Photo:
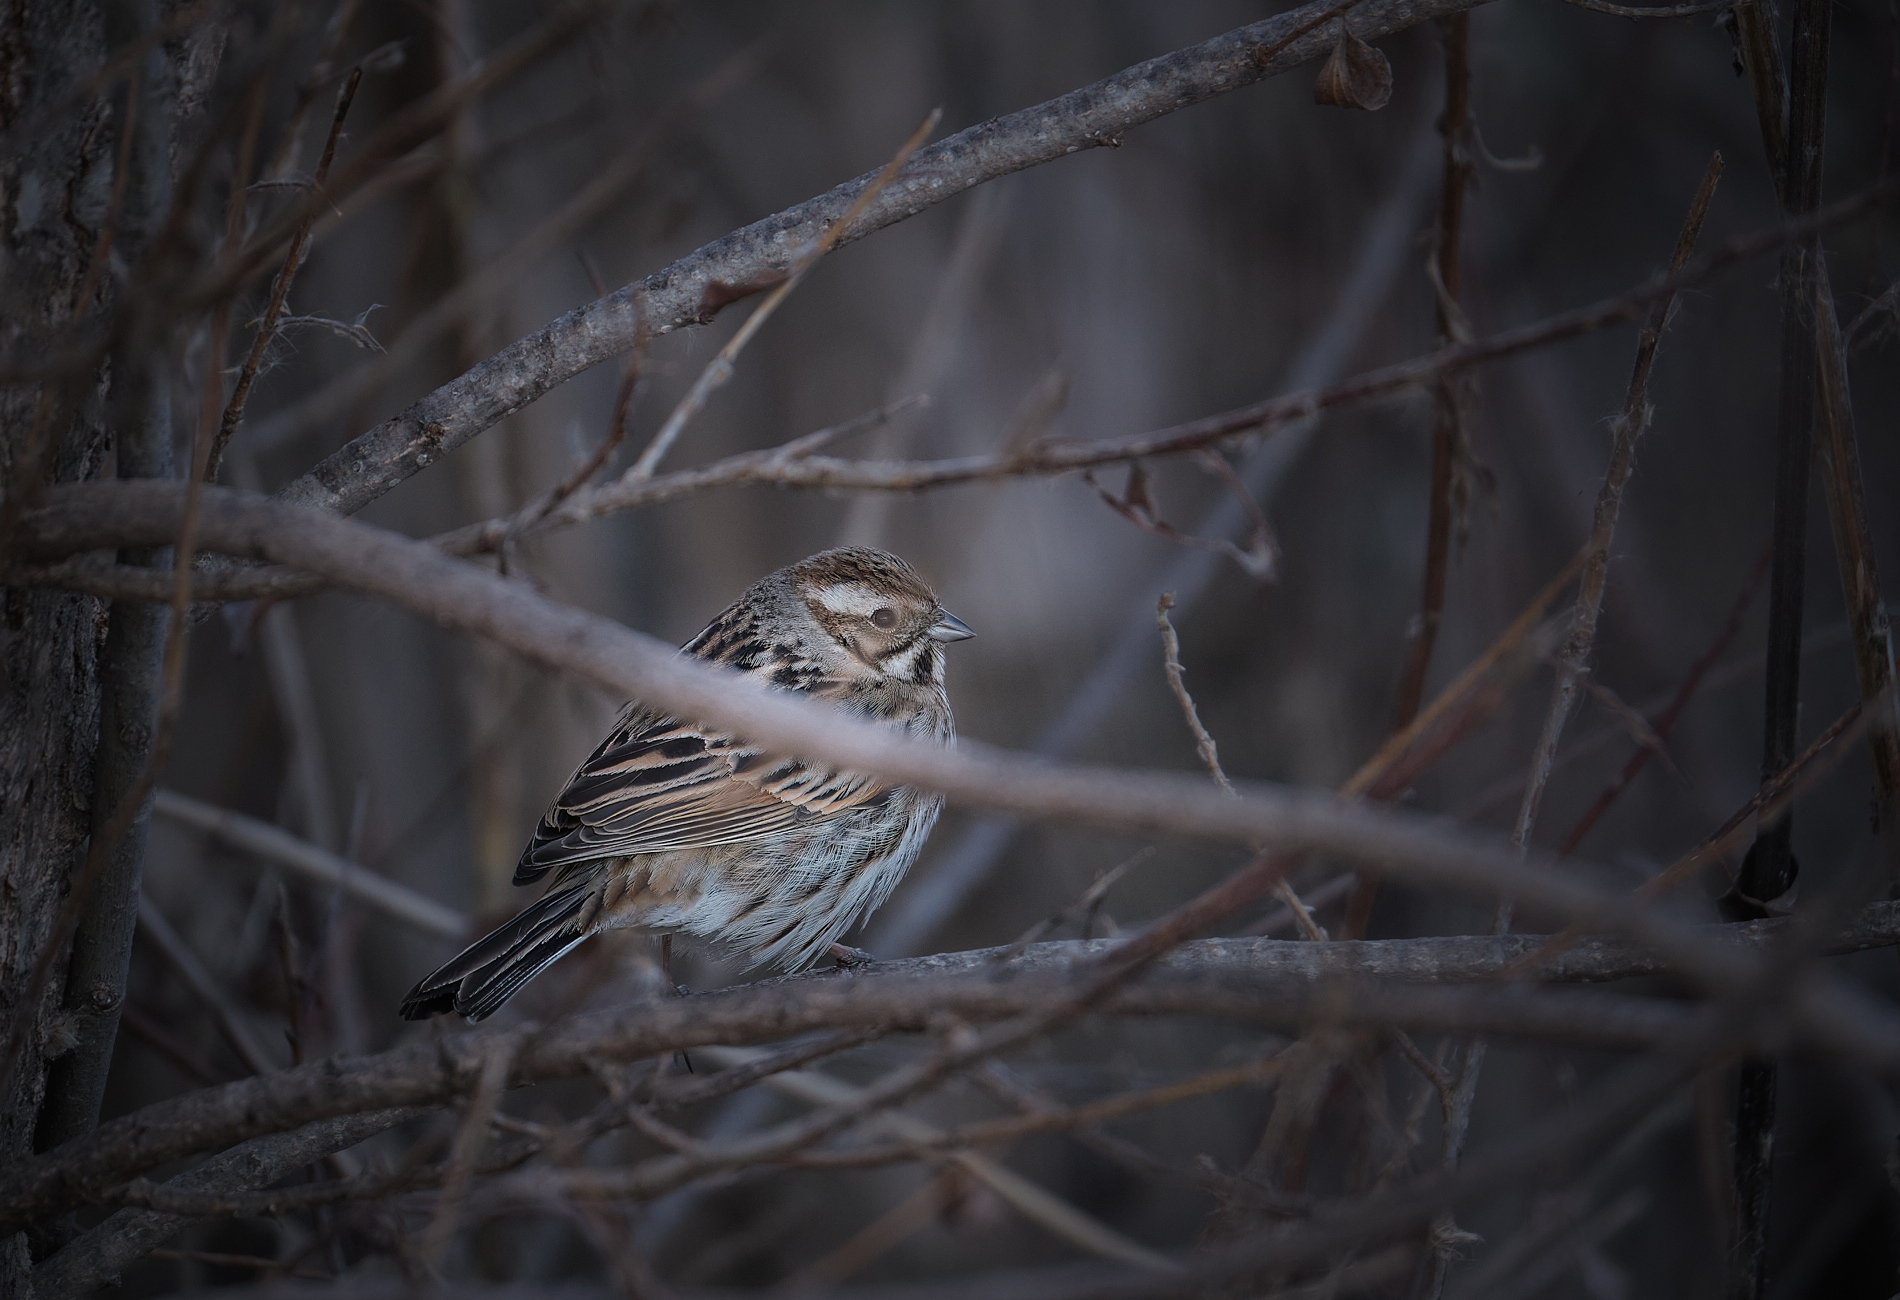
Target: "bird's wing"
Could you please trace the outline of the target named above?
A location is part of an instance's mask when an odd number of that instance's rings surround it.
[[[793,760],[772,760],[734,738],[633,707],[574,776],[542,820],[517,865],[515,884],[530,883],[557,867],[572,867],[606,858],[735,844],[775,836],[793,827],[836,816],[877,798],[886,788],[872,778]]]

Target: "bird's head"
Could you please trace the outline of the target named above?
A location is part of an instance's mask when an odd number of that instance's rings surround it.
[[[869,547],[848,547],[821,552],[787,569],[793,590],[825,636],[861,668],[879,676],[916,685],[941,684],[943,668],[942,645],[975,635],[969,627],[943,609],[930,587],[904,560],[887,552]]]

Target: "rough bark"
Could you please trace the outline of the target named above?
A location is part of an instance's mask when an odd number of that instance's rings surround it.
[[[104,628],[101,603],[91,597],[49,590],[8,589],[0,593],[0,1018],[29,1014],[38,1025],[17,1056],[5,1063],[0,1110],[0,1163],[28,1158],[42,1092],[43,1061],[70,1041],[57,1015],[61,980],[48,981],[36,1007],[20,1008],[88,834],[99,704],[95,665]],[[0,328],[10,353],[72,319],[107,212],[111,191],[110,115],[124,107],[122,96],[83,107],[32,133],[0,159],[0,256],[6,296]],[[60,386],[0,390],[0,474],[8,500],[1,529],[17,521],[17,506],[40,482],[93,478],[103,461],[104,438],[97,375]],[[97,6],[81,2],[11,0],[0,15],[0,130],[65,102],[101,66],[106,39]],[[0,1241],[0,1294],[27,1294],[28,1249],[23,1236]]]
[[[568,314],[499,351],[404,411],[337,450],[278,494],[287,502],[351,514],[447,453],[581,372],[631,347],[642,329],[654,335],[711,320],[722,307],[783,281],[794,260],[848,210],[875,173],[869,173],[725,236],[645,278]],[[1328,55],[1337,30],[1317,20],[1337,7],[1329,0],[1315,2],[1142,63],[1042,104],[968,128],[918,152],[838,242],[839,247],[918,213],[982,183],[1091,148],[1119,146],[1124,131]],[[1354,33],[1368,42],[1430,19],[1475,8],[1487,0],[1366,0],[1353,12]]]
[[[178,1190],[212,1190],[227,1192],[266,1186],[303,1167],[426,1112],[414,1108],[381,1111],[313,1123],[293,1131],[260,1138],[229,1151],[167,1182],[166,1187]],[[91,1295],[98,1287],[116,1282],[120,1272],[181,1231],[191,1220],[157,1211],[128,1208],[115,1213],[40,1265],[32,1277],[39,1300],[54,1300]]]
[[[112,1057],[137,917],[140,880],[150,818],[149,794],[87,895],[72,941],[62,1006],[75,1042],[71,1051],[50,1064],[36,1140],[39,1149],[48,1149],[90,1129],[97,1121]],[[91,834],[100,835],[137,784],[152,754],[167,616],[165,607],[142,602],[114,601],[99,669],[100,713],[90,820]],[[156,44],[139,63],[128,92],[136,96],[136,111],[117,123],[117,151],[130,164],[121,191],[114,246],[134,264],[155,237],[169,205],[175,84],[164,46]],[[108,408],[118,478],[167,478],[171,475],[172,435],[169,394],[158,342],[136,320],[114,352]],[[104,8],[107,44],[123,49],[157,28],[160,19],[153,0],[115,0]],[[169,547],[130,547],[119,552],[121,564],[168,570],[172,555]]]

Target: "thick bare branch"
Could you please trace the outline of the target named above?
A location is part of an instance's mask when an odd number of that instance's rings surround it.
[[[427,1111],[418,1107],[364,1113],[318,1121],[294,1130],[255,1139],[167,1182],[166,1188],[180,1194],[202,1192],[225,1194],[268,1185],[301,1167],[348,1148]],[[42,1263],[34,1272],[35,1291],[42,1300],[57,1300],[90,1295],[99,1287],[115,1280],[120,1271],[175,1235],[188,1222],[183,1217],[150,1210],[131,1208],[120,1210]]]
[[[499,549],[510,538],[738,483],[766,483],[783,488],[900,492],[1029,476],[1052,476],[1140,458],[1181,454],[1305,421],[1319,413],[1385,400],[1454,372],[1634,321],[1650,306],[1735,264],[1871,211],[1900,181],[1883,182],[1809,217],[1742,237],[1656,281],[1543,320],[1375,369],[1330,387],[1303,390],[1175,426],[1112,438],[1048,440],[1023,449],[929,461],[871,461],[809,455],[805,448],[831,430],[637,483],[618,482],[576,491],[524,530],[512,514],[456,529],[431,540],[450,554],[472,555]],[[173,586],[168,575],[72,560],[14,568],[6,577],[19,585],[63,586],[117,599],[168,600]],[[213,600],[281,599],[321,590],[331,584],[320,576],[274,567],[202,576],[193,591]],[[885,417],[890,408],[863,418]]]
[[[1043,943],[1006,962],[1003,948],[877,964],[848,978],[820,971],[687,998],[670,998],[508,1031],[469,1033],[359,1058],[334,1058],[161,1102],[119,1119],[0,1178],[0,1227],[81,1203],[157,1164],[334,1116],[394,1107],[445,1105],[475,1088],[497,1039],[519,1040],[511,1083],[587,1074],[602,1062],[635,1061],[685,1048],[766,1043],[828,1028],[926,1031],[947,1014],[975,1023],[1039,1010],[1072,991],[1116,941]],[[1582,992],[1536,995],[1522,988],[1433,989],[1426,981],[1485,982],[1538,949],[1539,936],[1480,937],[1337,943],[1222,938],[1184,944],[1102,1006],[1111,1015],[1201,1015],[1285,1027],[1313,1020],[1553,1038],[1628,1047],[1668,1043],[1696,1013],[1667,1001]],[[1652,950],[1601,937],[1578,944],[1534,973],[1546,981],[1597,982],[1673,969]],[[1900,938],[1900,903],[1866,907],[1830,947],[1837,952],[1891,944]],[[1776,920],[1708,929],[1704,939],[1740,959],[1781,942],[1794,923]],[[195,1202],[150,1191],[135,1199],[177,1213],[223,1213],[223,1194]],[[1863,1044],[1886,1070],[1900,1067],[1900,1033]],[[285,1192],[268,1204],[287,1209],[301,1197]],[[243,1203],[249,1213],[269,1208],[260,1201]]]
[[[201,539],[207,548],[301,567],[401,604],[449,627],[493,639],[536,662],[575,672],[609,689],[685,716],[732,728],[771,750],[813,757],[943,792],[958,802],[1050,819],[1080,820],[1142,833],[1173,832],[1333,855],[1437,886],[1510,896],[1592,927],[1623,932],[1663,945],[1714,987],[1737,975],[1731,963],[1673,922],[1586,882],[1588,872],[1574,865],[1562,874],[1526,867],[1509,848],[1450,831],[1428,818],[1339,804],[1332,794],[1249,784],[1236,799],[1187,775],[1059,765],[970,743],[952,749],[908,740],[885,728],[848,719],[822,704],[758,688],[621,625],[550,601],[527,587],[388,531],[208,484],[202,490]],[[184,504],[175,485],[140,482],[56,486],[26,519],[28,545],[54,556],[121,542],[170,538]]]
[[[576,375],[633,345],[643,320],[652,335],[711,320],[723,306],[783,281],[799,254],[847,211],[876,175],[867,174],[723,237],[638,282],[572,312],[500,352],[331,455],[280,494],[287,501],[350,514],[441,456]],[[979,184],[1090,148],[1118,145],[1127,130],[1322,57],[1333,47],[1333,34],[1323,27],[1285,39],[1337,5],[1334,0],[1316,2],[1140,64],[1040,105],[976,125],[917,153],[890,186],[837,241],[841,246],[915,215]],[[1367,0],[1353,9],[1354,32],[1369,41],[1438,16],[1474,8],[1484,0]]]

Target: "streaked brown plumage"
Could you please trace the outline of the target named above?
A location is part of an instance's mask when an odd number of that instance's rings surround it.
[[[622,927],[690,934],[736,947],[757,964],[796,968],[816,959],[859,918],[883,902],[915,858],[941,809],[940,797],[798,760],[771,760],[728,734],[656,713],[635,702],[557,798],[519,859],[516,885],[552,876],[544,898],[421,981],[402,1002],[402,1015],[413,1020],[452,1010],[480,1021],[528,981],[595,932]],[[872,548],[826,551],[762,578],[683,649],[773,685],[827,699],[846,712],[951,744],[955,730],[944,686],[943,644],[972,635],[902,559]]]

